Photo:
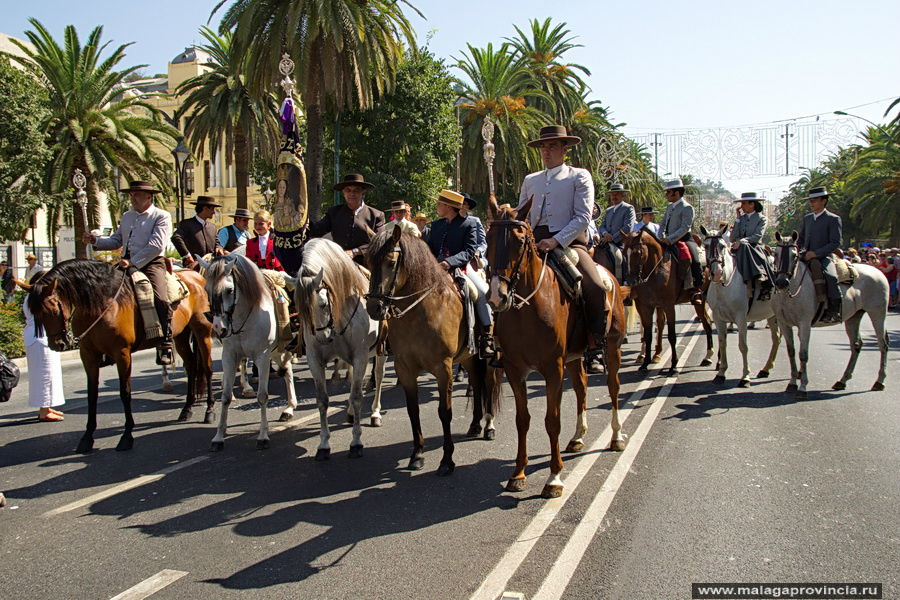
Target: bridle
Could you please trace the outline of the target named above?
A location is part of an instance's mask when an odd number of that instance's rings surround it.
[[[795,278],[799,260],[799,247],[796,241],[783,238],[778,241],[777,246],[779,248],[778,257],[778,264],[776,274],[776,280],[782,275],[786,276],[790,282]],[[794,293],[788,292],[788,296],[792,298],[796,297],[801,291],[803,283],[803,278],[802,276],[797,289]],[[776,293],[782,291],[776,285]],[[808,268],[804,271],[804,276],[809,272]],[[783,289],[789,289],[789,286]]]
[[[223,278],[231,278],[231,287],[229,295],[232,299],[229,308],[223,309],[225,294],[221,294],[215,295],[210,298],[211,311],[206,314],[208,321],[213,322],[211,317],[220,316],[227,324],[225,331],[221,334],[216,334],[218,339],[224,339],[232,335],[241,335],[252,312],[252,309],[248,309],[243,321],[237,330],[234,329],[233,320],[233,315],[237,305],[238,289],[233,274],[230,272],[223,275]]]
[[[319,327],[313,326],[313,330],[317,340],[321,343],[326,344],[331,343],[335,338],[335,325],[333,305],[331,298],[331,292],[329,287],[323,281],[315,291],[316,295],[320,292],[324,291],[326,300],[328,321],[324,326]],[[337,332],[337,336],[342,336],[349,327],[362,302],[358,300],[351,314],[341,330]],[[331,332],[324,341],[318,338],[318,334],[329,329]]]
[[[126,278],[126,274],[124,270],[122,272],[122,279],[117,289],[115,294],[111,297],[109,302],[92,323],[78,336],[73,335],[70,322],[74,315],[74,310],[71,314],[66,315],[66,305],[59,296],[58,291],[45,298],[45,300],[51,300],[58,304],[63,323],[63,331],[52,336],[57,339],[62,339],[66,349],[70,349],[78,346],[80,342],[102,319],[116,301],[124,285]]]
[[[513,219],[502,219],[489,222],[491,230],[497,229],[502,231],[503,235],[497,236],[498,243],[494,253],[493,262],[488,265],[487,270],[488,281],[496,277],[507,285],[507,293],[512,297],[512,308],[517,310],[528,304],[529,300],[535,296],[542,284],[547,258],[546,252],[542,259],[540,275],[537,283],[532,291],[528,296],[524,297],[517,293],[516,289],[522,273],[522,265],[527,255],[538,253],[531,228],[527,222]],[[523,249],[514,265],[509,269],[510,235],[513,227],[523,227],[525,231],[525,237]],[[509,276],[500,273],[500,271],[512,272]]]
[[[724,254],[721,250],[721,246],[720,242],[723,238],[719,233],[705,236],[705,240],[708,249],[706,258],[707,266],[710,270],[710,278],[711,282],[727,287],[732,283],[737,269],[733,268],[727,280],[723,277],[723,280],[716,282],[712,281],[712,265],[719,264],[724,276],[725,272],[725,261]],[[726,252],[730,251],[726,247]]]
[[[397,253],[398,256],[391,273],[389,290],[387,294],[371,291],[375,289],[380,289],[381,277],[381,269],[373,270],[370,286],[370,292],[364,296],[369,301],[375,301],[385,314],[385,320],[391,318],[400,319],[426,298],[429,293],[435,289],[436,284],[428,288],[403,296],[395,296],[396,287],[403,255],[402,247],[398,244],[391,249],[390,253]],[[418,297],[411,305],[402,310],[394,304],[398,301]]]
[[[631,283],[632,287],[642,285],[648,282],[653,275],[665,256],[665,249],[660,247],[660,257],[654,265],[646,275],[642,274],[645,264],[643,252],[643,248],[648,246],[643,242],[643,232],[637,233],[637,249],[640,254],[641,264],[641,268],[636,270],[628,269],[631,276]],[[629,257],[635,249],[629,244],[627,251]]]

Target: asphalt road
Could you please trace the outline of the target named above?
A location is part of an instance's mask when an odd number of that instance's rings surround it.
[[[40,424],[27,404],[27,379],[0,410],[0,487],[8,501],[0,516],[0,598],[115,598],[197,598],[496,598],[504,591],[521,592],[525,598],[690,598],[690,582],[881,582],[885,598],[900,597],[900,407],[896,395],[900,314],[888,315],[893,344],[885,393],[868,391],[876,376],[877,354],[868,324],[865,350],[846,392],[830,391],[849,355],[842,327],[814,330],[809,395],[803,402],[786,393],[787,367],[783,346],[770,379],[754,379],[749,389],[736,388],[740,361],[735,334],[729,335],[731,368],[726,386],[712,385],[713,369],[698,367],[706,346],[685,311],[678,325],[684,365],[677,378],[666,378],[654,367],[648,378],[639,375],[634,364],[637,335],[626,346],[622,397],[626,452],[607,452],[609,409],[603,375],[590,377],[587,450],[565,459],[563,498],[547,502],[538,496],[549,471],[540,381],[532,379],[529,482],[526,492],[511,495],[502,489],[515,457],[514,403],[508,388],[494,441],[464,439],[469,417],[462,383],[455,390],[456,471],[445,479],[434,475],[441,453],[434,381],[421,377],[427,454],[425,471],[404,470],[412,446],[405,404],[389,363],[383,404],[387,410],[382,428],[363,427],[364,457],[348,459],[350,432],[337,408],[332,415],[332,460],[314,462],[319,430],[312,385],[305,367],[296,376],[300,407],[293,422],[277,423],[280,407],[269,408],[271,448],[255,450],[259,413],[254,400],[236,398],[223,453],[208,452],[215,426],[201,424],[202,409],[190,423],[176,423],[185,381],[177,379],[175,393],[161,393],[151,352],[135,360],[135,448],[126,454],[114,451],[123,422],[113,367],[105,368],[95,452],[85,456],[73,454],[85,422],[84,377],[79,362],[65,363],[66,421]],[[750,331],[751,372],[760,370],[768,349],[768,331]],[[563,444],[574,432],[574,399],[569,389],[564,400]],[[348,387],[333,385],[335,407],[345,406]],[[281,381],[272,381],[273,405],[283,405]]]

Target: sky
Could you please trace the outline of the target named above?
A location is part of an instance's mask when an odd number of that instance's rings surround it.
[[[883,114],[892,99],[900,97],[900,2],[893,0],[857,0],[853,2],[828,0],[758,0],[752,3],[723,0],[626,0],[614,3],[603,0],[569,0],[553,2],[529,0],[472,1],[411,0],[426,18],[406,10],[422,44],[451,64],[470,44],[479,48],[515,35],[514,24],[525,29],[532,18],[566,22],[579,47],[567,54],[568,61],[586,66],[592,73],[587,80],[594,99],[601,100],[611,112],[613,122],[626,123],[625,133],[725,127],[778,121],[814,115],[833,119],[833,110],[845,110],[877,122],[885,122]],[[74,24],[83,40],[95,25],[104,25],[104,38],[116,44],[132,42],[125,60],[131,64],[148,64],[147,73],[165,73],[167,63],[191,43],[203,43],[197,29],[206,24],[216,0],[92,1],[74,4],[69,0],[35,0],[31,2],[2,1],[0,32],[24,39],[29,17],[37,18],[59,40],[66,24]],[[736,193],[750,189],[783,189],[791,179],[726,180],[726,185]],[[218,13],[210,25],[218,24]]]

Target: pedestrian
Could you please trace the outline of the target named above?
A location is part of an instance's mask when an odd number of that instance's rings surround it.
[[[8,266],[8,264],[5,260],[0,263],[0,290],[4,302],[8,302],[12,299],[15,289],[15,282],[12,271]]]
[[[246,257],[260,268],[279,271],[285,271],[274,251],[274,239],[270,234],[272,226],[272,217],[268,210],[263,209],[256,212],[254,216],[254,231],[256,236],[247,243],[246,252]]]
[[[187,268],[200,268],[193,255],[202,257],[211,254],[219,256],[224,254],[224,250],[219,241],[215,224],[211,221],[216,213],[216,209],[222,206],[215,198],[208,196],[199,196],[194,204],[196,215],[181,221],[172,236],[171,240],[182,260],[182,264]]]
[[[423,212],[417,212],[412,220],[421,233],[425,228],[429,220],[427,215]]]
[[[883,250],[878,255],[879,262],[877,266],[885,275],[889,283],[889,306],[893,306],[896,302],[898,270],[895,264],[889,257],[887,252]]]
[[[249,210],[245,208],[237,208],[234,213],[230,215],[233,219],[233,224],[220,229],[217,235],[219,242],[225,253],[229,253],[240,247],[245,245],[250,238],[249,223],[251,218],[251,214]]]
[[[358,264],[365,266],[365,254],[371,236],[379,233],[385,226],[385,217],[383,212],[366,204],[364,200],[365,194],[375,188],[374,184],[366,182],[362,174],[353,173],[345,175],[342,181],[334,185],[332,189],[341,192],[345,202],[329,208],[324,217],[318,221],[310,224],[309,231],[311,237],[321,237],[328,233],[332,234],[332,239]]]
[[[43,271],[44,267],[37,262],[37,257],[32,253],[28,253],[25,257],[26,262],[28,266],[25,273],[24,280],[29,282],[33,276],[39,272]]]
[[[65,403],[61,368],[60,353],[49,349],[47,336],[41,324],[37,322],[29,309],[27,296],[22,308],[25,320],[24,333],[29,386],[29,406],[38,409],[38,422],[58,422],[64,420],[64,414],[55,408]],[[39,284],[46,271],[40,271],[33,276],[24,288],[29,291]]]

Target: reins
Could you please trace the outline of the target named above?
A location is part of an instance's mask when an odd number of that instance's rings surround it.
[[[505,227],[508,235],[509,226],[526,227],[526,239],[525,243],[526,249],[519,257],[515,265],[511,268],[512,274],[509,278],[499,274],[495,275],[507,284],[510,293],[514,300],[511,308],[517,310],[528,304],[531,299],[538,293],[544,279],[547,258],[549,253],[544,253],[541,264],[540,274],[537,282],[531,293],[523,298],[516,290],[520,275],[520,269],[524,261],[526,254],[538,253],[534,245],[534,240],[528,222],[512,219],[502,219],[489,222],[491,227]],[[498,264],[504,264],[508,262],[506,238],[504,237],[503,256],[495,257]],[[492,271],[499,267],[492,267]]]
[[[366,294],[366,298],[386,302],[387,318],[393,318],[398,319],[404,316],[427,297],[427,295],[437,287],[437,283],[424,290],[420,290],[404,296],[393,296],[400,267],[400,258],[403,254],[402,248],[398,245],[391,250],[399,255],[392,272],[390,290],[389,294],[372,293]],[[418,296],[418,299],[405,309],[400,310],[394,304],[396,301],[409,299]]]
[[[652,276],[663,260],[665,256],[666,249],[660,245],[660,258],[647,274],[646,276],[641,275],[642,268],[639,272],[637,277],[633,286],[643,285],[648,282],[651,276]],[[638,244],[644,245],[644,243],[641,239]]]
[[[126,275],[125,271],[122,271],[122,280],[119,285],[115,294],[111,297],[110,301],[104,309],[92,323],[79,335],[72,338],[75,344],[80,344],[80,341],[99,323],[115,302],[123,287],[126,279]],[[74,308],[69,320],[70,321],[74,316]],[[67,333],[70,328],[68,321],[67,322]],[[54,295],[59,299],[59,295],[55,294]]]
[[[787,275],[792,282],[796,274],[796,270],[800,261],[799,256],[799,249],[798,252],[797,260],[794,264],[794,268],[790,269],[782,270],[782,265],[785,261],[783,255],[779,253],[779,265],[776,275]],[[804,280],[811,269],[807,266],[805,266],[803,274],[801,274],[797,289],[792,293],[787,289],[788,298],[794,298],[799,294],[802,289]],[[797,247],[797,243],[782,244],[781,242],[778,246],[782,251],[787,250],[792,254],[792,249]],[[776,288],[776,293],[781,292]]]

